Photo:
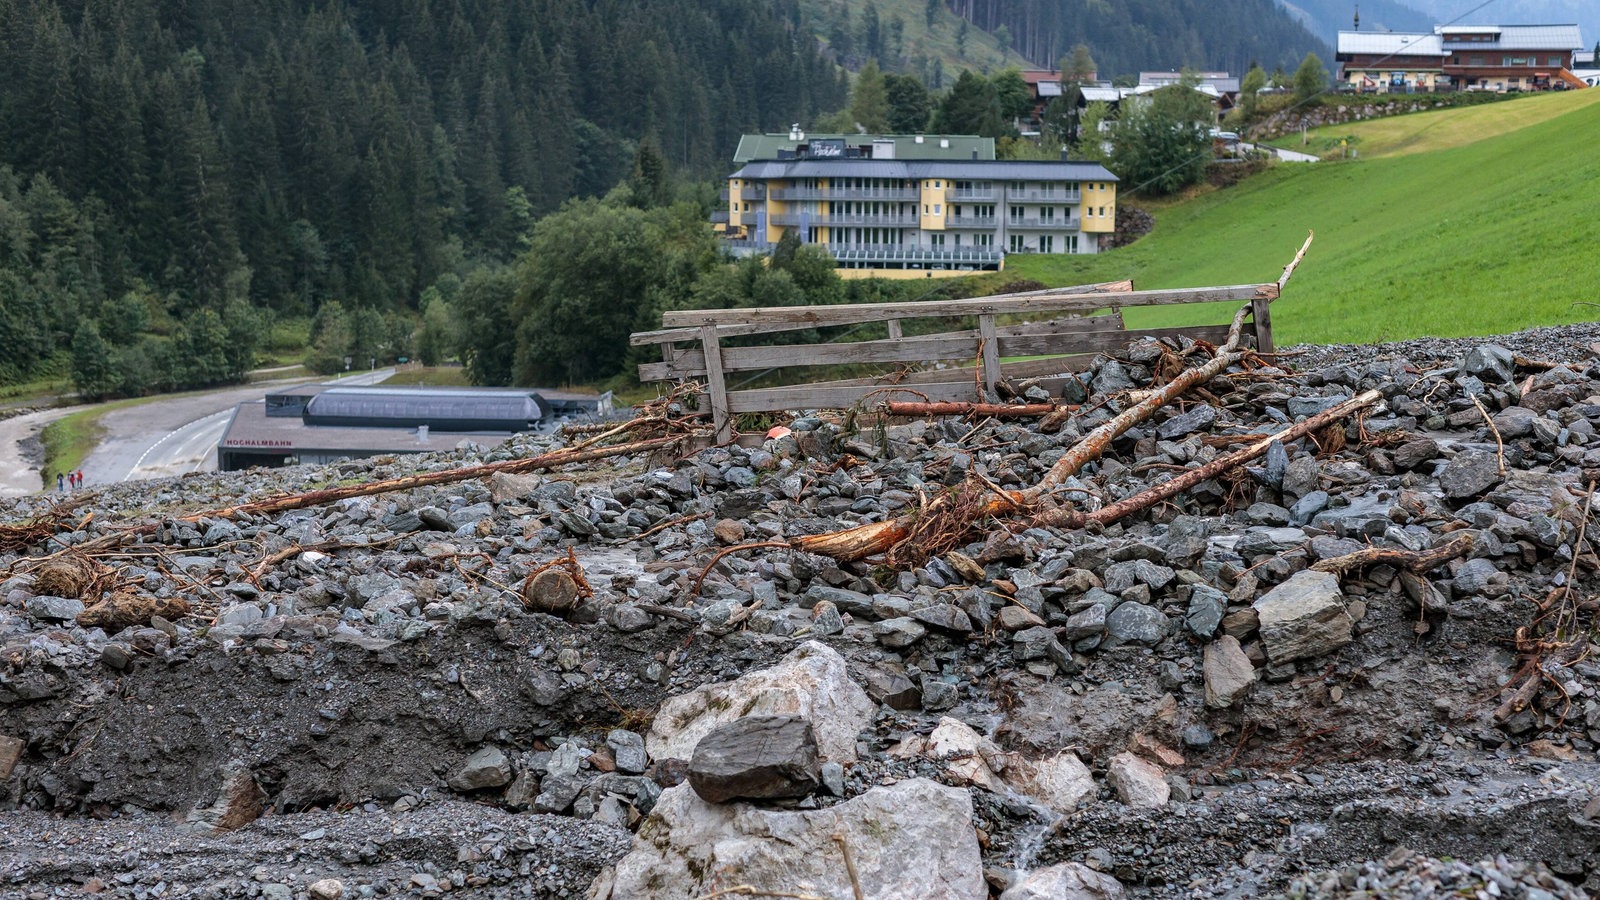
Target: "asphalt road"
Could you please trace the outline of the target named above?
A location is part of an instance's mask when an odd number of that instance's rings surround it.
[[[86,486],[215,470],[215,449],[237,404],[258,399],[287,383],[278,381],[151,401],[109,411],[99,419],[105,436],[82,464]],[[0,496],[32,493],[41,490],[36,467],[22,455],[20,444],[55,419],[85,408],[54,409],[0,421]],[[392,368],[336,379],[330,383],[357,385],[379,383],[395,374]]]

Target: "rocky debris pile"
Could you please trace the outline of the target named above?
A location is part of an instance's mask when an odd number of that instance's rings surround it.
[[[1024,423],[939,419],[848,430],[823,416],[802,416],[760,447],[718,446],[678,460],[621,457],[546,475],[515,475],[357,497],[277,514],[184,521],[181,513],[223,500],[535,455],[555,439],[525,435],[494,449],[118,486],[95,494],[92,520],[65,519],[46,544],[0,554],[0,808],[101,817],[173,812],[196,839],[225,840],[324,809],[332,830],[426,814],[443,803],[500,817],[560,816],[596,850],[533,894],[560,897],[605,864],[611,896],[690,896],[772,875],[765,888],[849,896],[849,858],[869,896],[1032,896],[1071,883],[1086,896],[1186,893],[1197,879],[1279,891],[1307,870],[1371,857],[1361,844],[1391,812],[1487,790],[1495,778],[1519,779],[1529,793],[1510,807],[1522,833],[1547,836],[1589,807],[1570,773],[1592,773],[1600,740],[1600,669],[1589,657],[1597,563],[1584,528],[1600,460],[1600,376],[1580,325],[1545,343],[1570,355],[1518,360],[1532,339],[1308,352],[1300,369],[1233,370],[1130,430],[1049,499],[1089,511],[1117,502],[1369,389],[1385,403],[1119,522],[1074,531],[992,519],[899,569],[796,552],[787,541],[911,514],[948,488],[1014,491],[1032,485],[1081,438],[1171,371],[1189,345],[1136,344],[1065,383],[1061,399],[1084,406],[1053,434]],[[488,896],[518,880],[463,882],[442,862],[430,882],[399,882],[357,857],[308,867],[373,895],[402,890]],[[1600,886],[1600,858],[1582,816],[1574,850],[1521,849],[1571,885]],[[53,890],[72,869],[28,864],[0,877]],[[67,586],[29,558],[80,559],[90,577]],[[154,534],[112,548],[98,543],[125,521],[154,521]],[[47,499],[16,500],[4,522],[49,515]],[[879,861],[938,849],[904,878]],[[1350,812],[1366,791],[1388,799],[1387,813]]]
[[[1509,861],[1501,856],[1472,863],[1464,860],[1442,860],[1424,856],[1402,848],[1379,860],[1346,867],[1296,881],[1287,892],[1288,898],[1374,898],[1448,896],[1490,900],[1494,898],[1524,898],[1528,900],[1581,900],[1589,895],[1552,874],[1543,864]]]

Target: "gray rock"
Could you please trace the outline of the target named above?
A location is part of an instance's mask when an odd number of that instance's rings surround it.
[[[1309,454],[1303,454],[1294,458],[1286,468],[1281,488],[1283,495],[1297,498],[1305,495],[1317,489],[1319,481],[1319,467],[1315,458]]]
[[[1494,562],[1488,559],[1479,558],[1467,561],[1457,570],[1454,580],[1455,589],[1459,595],[1473,595],[1477,594],[1494,595],[1502,593],[1509,583],[1509,579]]]
[[[1467,450],[1459,453],[1446,465],[1439,478],[1439,484],[1448,500],[1459,501],[1474,498],[1498,484],[1502,479],[1496,454],[1479,450]]]
[[[1336,650],[1351,642],[1353,623],[1345,608],[1337,576],[1305,569],[1257,600],[1252,606],[1258,615],[1262,643],[1270,660],[1275,664],[1319,656]]]
[[[1209,639],[1215,634],[1226,612],[1227,596],[1220,591],[1207,585],[1197,584],[1192,587],[1184,624],[1193,634],[1202,639]]]
[[[1210,428],[1216,418],[1216,410],[1210,404],[1201,404],[1186,412],[1169,418],[1158,426],[1156,430],[1157,436],[1165,441],[1184,437],[1192,433]]]
[[[844,770],[842,764],[835,762],[826,762],[821,765],[821,778],[823,788],[835,797],[845,797],[845,791]]]
[[[259,621],[263,618],[262,611],[253,603],[232,605],[222,610],[219,616],[218,623],[222,625],[240,626],[249,625]]]
[[[811,608],[821,601],[831,602],[839,612],[861,617],[876,618],[873,608],[872,598],[863,593],[822,585],[813,584],[799,599],[799,605],[805,608]]]
[[[26,605],[28,613],[35,618],[47,621],[73,621],[84,609],[84,604],[77,599],[41,595],[29,598]]]
[[[1104,590],[1113,594],[1119,594],[1138,583],[1146,584],[1153,590],[1159,590],[1172,581],[1175,576],[1174,570],[1145,559],[1137,559],[1113,564],[1106,569],[1104,577]]]
[[[1245,511],[1246,520],[1252,524],[1271,526],[1283,526],[1288,524],[1290,520],[1290,511],[1279,505],[1265,502],[1254,502]]]
[[[1254,683],[1255,673],[1253,665],[1236,638],[1224,635],[1206,647],[1203,663],[1203,670],[1206,705],[1220,709],[1231,706],[1244,696]]]
[[[606,743],[612,754],[617,771],[626,774],[636,775],[644,772],[649,765],[643,737],[631,731],[616,729],[608,733]]]
[[[1123,752],[1112,757],[1107,764],[1107,777],[1112,784],[1120,801],[1132,808],[1163,808],[1170,800],[1170,788],[1160,767],[1128,752]]]
[[[954,604],[936,603],[931,605],[913,610],[911,614],[914,619],[930,626],[959,635],[969,634],[973,630],[971,621],[964,611]]]
[[[460,769],[447,780],[452,789],[463,792],[507,785],[513,779],[510,761],[500,749],[493,745],[486,745],[471,754]]]
[[[1510,440],[1527,436],[1533,429],[1534,422],[1538,417],[1534,411],[1520,406],[1512,406],[1495,414],[1492,419],[1501,437],[1506,440]]]
[[[851,878],[840,863],[839,839],[852,849],[861,893],[875,900],[922,898],[929,900],[976,900],[987,896],[978,841],[972,825],[973,807],[968,789],[948,787],[924,778],[910,778],[820,810],[767,809],[753,804],[718,805],[704,802],[691,787],[679,785],[664,792],[642,829],[657,839],[635,841],[629,854],[616,863],[609,896],[615,900],[700,897],[728,885],[751,884],[834,898],[854,896]]]
[[[955,706],[959,699],[959,688],[955,684],[924,674],[920,683],[922,694],[921,707],[928,711],[943,711]]]
[[[1105,633],[1107,628],[1108,608],[1101,604],[1093,604],[1071,616],[1066,621],[1063,635],[1066,641],[1077,641],[1085,638],[1098,636]]]
[[[605,613],[605,620],[610,626],[620,632],[627,633],[636,633],[652,627],[653,621],[650,614],[631,603],[623,603],[612,607]]]
[[[1501,384],[1510,383],[1514,377],[1514,354],[1509,350],[1499,345],[1487,344],[1475,347],[1466,354],[1463,360],[1462,369],[1465,374],[1476,377],[1486,383]]]
[[[810,722],[797,716],[747,716],[713,730],[699,742],[690,761],[688,779],[695,792],[707,802],[723,803],[736,799],[766,799],[807,796],[821,784],[821,766],[815,734]]]
[[[1094,373],[1092,383],[1095,391],[1101,393],[1113,393],[1130,389],[1136,386],[1126,368],[1119,362],[1113,359],[1107,359]]]
[[[873,624],[873,632],[878,641],[885,646],[894,649],[907,647],[922,639],[927,634],[927,628],[913,618],[903,616],[884,620]]]
[[[1308,417],[1328,410],[1342,402],[1346,398],[1338,395],[1326,397],[1290,397],[1287,402],[1288,411],[1290,416],[1295,418]]]
[[[1044,620],[1034,613],[1024,607],[1016,605],[1007,605],[1002,607],[995,616],[995,620],[1000,630],[1016,632],[1044,625]]]
[[[1046,658],[1051,644],[1059,644],[1053,631],[1046,626],[1036,626],[1016,632],[1013,636],[1012,654],[1017,661],[1027,661]]]
[[[866,691],[869,698],[878,703],[885,704],[894,709],[905,711],[919,709],[922,702],[921,692],[917,684],[901,671],[882,668],[870,668],[865,673]]]
[[[1109,637],[1124,643],[1154,644],[1166,637],[1170,629],[1170,619],[1158,609],[1138,602],[1124,602],[1116,607],[1106,618],[1106,631]]]
[[[1120,900],[1125,894],[1123,887],[1114,877],[1094,870],[1080,863],[1066,862],[1029,872],[1001,894],[1000,900]]]
[[[841,633],[844,629],[843,619],[837,606],[830,601],[823,600],[816,603],[812,608],[811,631],[816,634],[827,636]]]
[[[550,775],[540,781],[540,791],[534,801],[534,808],[540,812],[560,814],[569,809],[585,787],[585,782],[575,776]]]
[[[1318,513],[1327,508],[1330,498],[1327,492],[1319,490],[1314,490],[1300,498],[1289,511],[1289,521],[1291,525],[1300,526],[1308,524]]]
[[[1281,441],[1274,441],[1268,448],[1264,462],[1263,480],[1267,485],[1280,490],[1290,461],[1287,452]]]
[[[1410,440],[1392,450],[1392,458],[1397,469],[1404,470],[1414,469],[1437,458],[1439,454],[1437,441],[1424,437]]]

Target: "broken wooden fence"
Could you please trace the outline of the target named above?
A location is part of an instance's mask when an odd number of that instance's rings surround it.
[[[1063,375],[1096,353],[1118,349],[1139,339],[1181,336],[1220,344],[1226,337],[1228,325],[1125,330],[1121,308],[1251,300],[1253,321],[1245,333],[1263,353],[1273,350],[1267,303],[1278,295],[1277,283],[1139,291],[1125,281],[965,299],[819,306],[669,311],[663,314],[662,330],[632,334],[632,346],[662,345],[663,361],[639,366],[641,381],[694,381],[703,384],[701,412],[712,415],[719,441],[733,437],[732,416],[744,413],[799,409],[852,407],[870,395],[898,393],[934,401],[995,401],[997,383],[1004,377],[1023,378]],[[975,360],[978,365],[754,389],[728,390],[729,373],[821,366],[877,364],[896,365]],[[740,347],[723,345],[726,338],[878,322],[887,322],[889,338],[836,343]],[[900,329],[903,319],[976,317],[979,328],[905,337]],[[1043,320],[1001,326],[997,319],[1039,315]],[[1003,356],[1047,356],[1052,358],[1001,363]]]

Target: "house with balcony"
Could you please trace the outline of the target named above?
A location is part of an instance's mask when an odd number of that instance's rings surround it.
[[[1521,91],[1587,87],[1586,81],[1574,74],[1575,58],[1584,46],[1578,25],[1437,25],[1431,33],[1339,31],[1336,60],[1339,80],[1353,90],[1370,93],[1408,93],[1461,90]]]
[[[933,159],[901,156],[902,141],[897,136],[893,154],[849,155],[830,138],[803,140],[777,158],[748,160],[728,177],[727,204],[717,223],[735,254],[767,253],[787,235],[829,251],[845,276],[926,277],[1002,268],[1006,255],[1022,253],[1094,253],[1115,229],[1116,177],[1098,163],[1071,161],[1003,161],[991,159]],[[927,140],[937,148],[945,138]]]

